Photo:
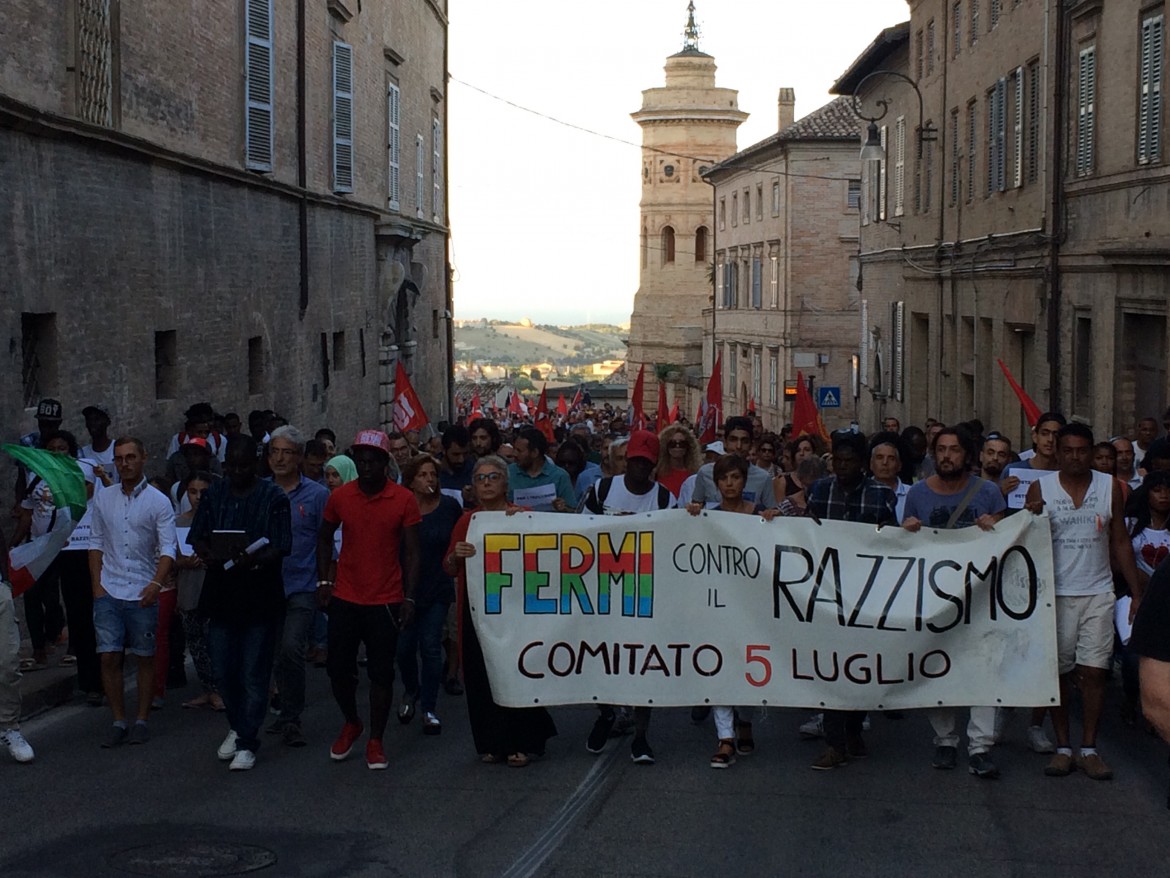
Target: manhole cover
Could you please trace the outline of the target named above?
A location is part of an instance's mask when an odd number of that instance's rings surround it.
[[[255,871],[274,865],[278,859],[274,852],[258,846],[229,843],[190,842],[186,843],[161,843],[137,847],[115,853],[109,859],[110,865],[120,870],[138,875],[155,876],[220,876],[237,875]]]

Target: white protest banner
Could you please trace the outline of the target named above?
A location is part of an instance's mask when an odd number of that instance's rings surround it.
[[[1014,476],[1019,479],[1019,485],[1005,497],[1007,507],[1014,509],[1023,509],[1028,491],[1032,483],[1044,476],[1050,475],[1053,471],[1018,468],[1006,473],[1003,477]]]
[[[496,702],[508,706],[604,703],[663,706],[764,704],[841,709],[892,709],[978,705],[1033,706],[1056,703],[1058,692],[1051,544],[1047,515],[1016,514],[984,533],[977,528],[910,533],[898,528],[796,518],[764,519],[712,510],[696,517],[675,510],[616,517],[522,513],[480,513],[473,518],[467,540],[477,548],[467,564],[469,606],[483,650]]]

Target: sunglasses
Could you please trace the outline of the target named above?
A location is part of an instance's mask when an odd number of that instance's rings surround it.
[[[672,440],[667,443],[669,448],[686,448],[688,443],[684,440]]]
[[[500,481],[504,476],[498,472],[489,472],[487,473],[479,473],[474,476],[474,481],[482,483]]]

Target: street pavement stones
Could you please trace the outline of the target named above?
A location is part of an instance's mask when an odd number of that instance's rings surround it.
[[[8,816],[0,840],[0,876],[73,876],[254,874],[280,876],[639,876],[742,875],[1011,876],[1170,875],[1170,813],[1166,809],[1166,748],[1161,742],[1117,720],[1119,691],[1112,688],[1101,737],[1102,754],[1117,772],[1112,782],[1042,776],[1047,759],[1025,749],[1026,710],[1016,710],[994,757],[1004,774],[997,782],[931,769],[931,730],[923,714],[908,713],[901,721],[874,714],[869,758],[826,773],[808,769],[824,743],[797,739],[806,711],[770,708],[754,722],[758,751],[722,773],[707,767],[716,740],[710,722],[694,727],[685,708],[655,710],[650,735],[659,763],[649,768],[629,762],[629,737],[612,739],[601,756],[587,754],[583,743],[595,716],[593,708],[553,708],[561,735],[551,740],[547,756],[522,769],[480,763],[473,751],[462,697],[440,696],[443,736],[424,737],[420,723],[388,725],[389,771],[370,772],[359,754],[340,764],[329,761],[328,746],[341,724],[323,671],[309,668],[310,702],[303,721],[309,746],[295,750],[266,738],[255,771],[230,773],[214,753],[228,727],[222,714],[169,707],[152,714],[149,745],[106,751],[97,748],[110,716],[76,701],[43,713],[24,725],[38,759],[28,766],[0,757],[0,785]]]

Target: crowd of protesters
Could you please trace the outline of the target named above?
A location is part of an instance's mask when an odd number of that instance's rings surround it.
[[[19,731],[18,675],[57,664],[76,665],[77,685],[90,705],[111,711],[103,748],[148,743],[151,712],[167,705],[167,690],[186,685],[189,654],[199,689],[182,707],[223,711],[228,732],[216,753],[235,770],[251,769],[265,734],[292,748],[309,743],[302,726],[307,667],[324,666],[343,723],[329,756],[344,761],[363,737],[368,767],[387,768],[383,739],[390,717],[440,736],[440,693],[466,697],[475,748],[482,761],[520,767],[542,754],[557,725],[547,710],[496,705],[466,599],[466,561],[477,549],[465,539],[473,512],[526,510],[603,515],[676,509],[695,515],[706,509],[763,517],[802,516],[919,528],[994,527],[1005,515],[1047,512],[1053,529],[1060,705],[1030,712],[1028,746],[1050,756],[1044,774],[1112,777],[1096,741],[1108,677],[1116,662],[1121,670],[1124,722],[1170,738],[1170,442],[1153,419],[1142,419],[1134,436],[1097,441],[1089,428],[1052,411],[1039,416],[1024,449],[977,421],[905,427],[889,417],[867,438],[856,425],[828,437],[768,432],[753,414],[728,418],[712,441],[702,444],[685,420],[652,429],[609,407],[577,410],[538,425],[520,417],[467,415],[428,436],[367,429],[345,444],[327,427],[310,436],[271,411],[252,411],[245,431],[240,417],[199,402],[157,458],[136,437],[115,436],[107,409],[90,405],[83,412],[89,445],[62,429],[62,406],[49,398],[38,406],[38,429],[20,442],[77,459],[90,495],[84,539],[72,539],[22,599],[33,651],[19,662],[13,599],[0,589],[0,739],[17,761],[32,761],[34,751]],[[803,737],[824,737],[826,747],[811,768],[828,771],[868,755],[865,712],[824,711],[799,727]],[[651,708],[601,704],[585,748],[600,754],[613,736],[632,732],[631,759],[652,765]],[[22,470],[14,487],[15,544],[53,531],[61,514],[42,479]],[[691,710],[696,724],[713,715],[717,744],[709,765],[722,770],[756,749],[749,709],[722,706]],[[992,706],[970,707],[966,767],[979,779],[1000,775],[991,755],[1006,713]],[[934,732],[932,766],[946,770],[958,765],[956,710],[928,711]],[[133,711],[125,705],[123,664],[132,655],[139,685]],[[1079,746],[1072,744],[1068,708],[1075,688],[1083,713]],[[362,667],[368,680],[368,708],[357,704]]]

